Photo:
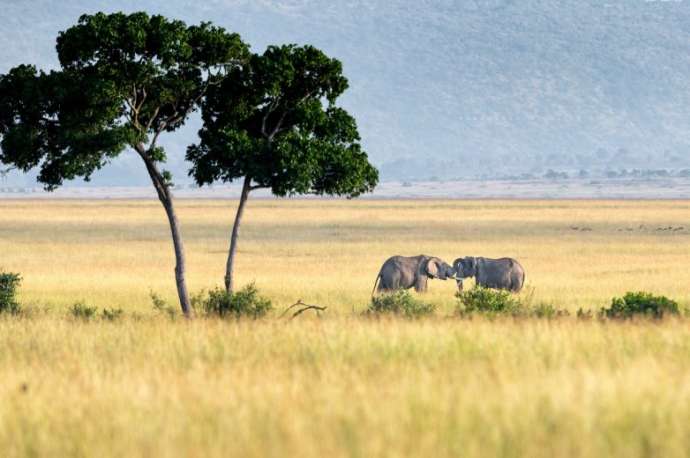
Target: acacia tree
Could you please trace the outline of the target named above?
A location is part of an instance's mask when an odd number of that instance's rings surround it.
[[[61,69],[47,73],[27,65],[16,66],[8,74],[0,76],[0,162],[24,171],[40,167],[38,179],[51,191],[67,180],[79,177],[86,179],[130,146],[142,159],[158,197],[165,210],[171,231],[176,261],[175,276],[180,305],[185,315],[190,317],[191,309],[185,278],[185,253],[173,201],[171,174],[162,168],[167,156],[157,142],[161,133],[174,131],[183,125],[211,85],[219,83],[224,75],[241,65],[249,56],[248,48],[237,35],[206,23],[196,26],[188,26],[182,22],[142,13],[128,14],[99,14],[81,16],[78,24],[59,34],[56,45]]]
[[[341,63],[311,46],[270,46],[262,55],[252,54],[248,65],[234,70],[219,84],[209,89],[202,103],[203,126],[199,133],[200,143],[188,147],[187,158],[193,164],[190,174],[200,186],[218,181],[229,182],[242,179],[242,190],[232,230],[225,277],[226,290],[232,293],[234,264],[240,225],[245,205],[251,191],[267,187],[276,196],[302,194],[333,195],[355,197],[374,188],[378,181],[378,172],[368,161],[367,154],[362,149],[355,119],[335,104],[336,100],[348,87],[347,79],[343,76]]]

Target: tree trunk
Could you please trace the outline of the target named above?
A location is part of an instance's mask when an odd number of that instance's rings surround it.
[[[184,247],[180,231],[179,224],[174,207],[172,194],[168,185],[161,174],[157,169],[155,163],[151,160],[142,146],[137,146],[136,149],[144,161],[153,184],[157,192],[159,199],[163,206],[168,219],[172,237],[176,262],[175,271],[175,278],[179,301],[183,314],[188,318],[192,318],[192,310],[188,290],[186,283],[186,264]]]
[[[231,235],[229,253],[226,265],[225,285],[227,293],[232,293],[233,289],[234,264],[234,260],[236,252],[240,225],[244,209],[245,204],[248,198],[251,187],[250,185],[251,181],[251,177],[245,177],[239,203]]]
[[[167,197],[165,201],[161,200],[166,212],[168,218],[172,236],[176,262],[175,271],[175,277],[179,301],[183,314],[188,318],[192,318],[192,312],[186,280],[186,263],[184,247],[180,232],[179,224],[173,204],[172,196],[166,186],[166,191]]]

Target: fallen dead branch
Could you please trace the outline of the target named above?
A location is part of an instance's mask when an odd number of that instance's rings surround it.
[[[291,309],[298,308],[292,315],[290,319],[293,319],[308,310],[315,310],[318,315],[328,308],[325,306],[312,305],[304,303],[300,298],[297,302],[291,305],[281,314],[279,318],[284,317]]]

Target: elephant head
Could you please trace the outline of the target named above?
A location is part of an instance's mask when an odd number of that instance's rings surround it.
[[[457,258],[453,263],[453,269],[455,273],[456,277],[457,286],[459,291],[463,291],[463,279],[476,276],[477,272],[477,259],[473,257]]]
[[[443,280],[450,278],[452,278],[455,274],[454,268],[439,258],[435,257],[432,257],[427,260],[423,266],[424,273],[431,278],[437,278]]]
[[[474,257],[457,258],[453,264],[453,268],[459,281],[464,278],[473,277],[477,274],[477,259]]]

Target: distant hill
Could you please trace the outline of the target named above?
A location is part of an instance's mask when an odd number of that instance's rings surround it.
[[[690,2],[651,0],[421,0],[413,1],[391,0],[344,1],[291,0],[129,1],[69,0],[61,2],[5,0],[0,28],[0,72],[24,61],[46,67],[55,66],[54,40],[57,32],[73,24],[82,12],[147,10],[193,23],[207,19],[239,33],[258,51],[271,43],[311,43],[342,60],[352,86],[341,102],[356,115],[366,147],[374,163],[382,167],[383,178],[427,178],[434,175],[456,177],[519,172],[545,168],[690,167]],[[95,181],[145,183],[145,175],[133,155],[125,157]],[[194,140],[199,121],[193,121],[184,132],[167,139],[178,181],[188,181],[181,158],[186,145]]]

